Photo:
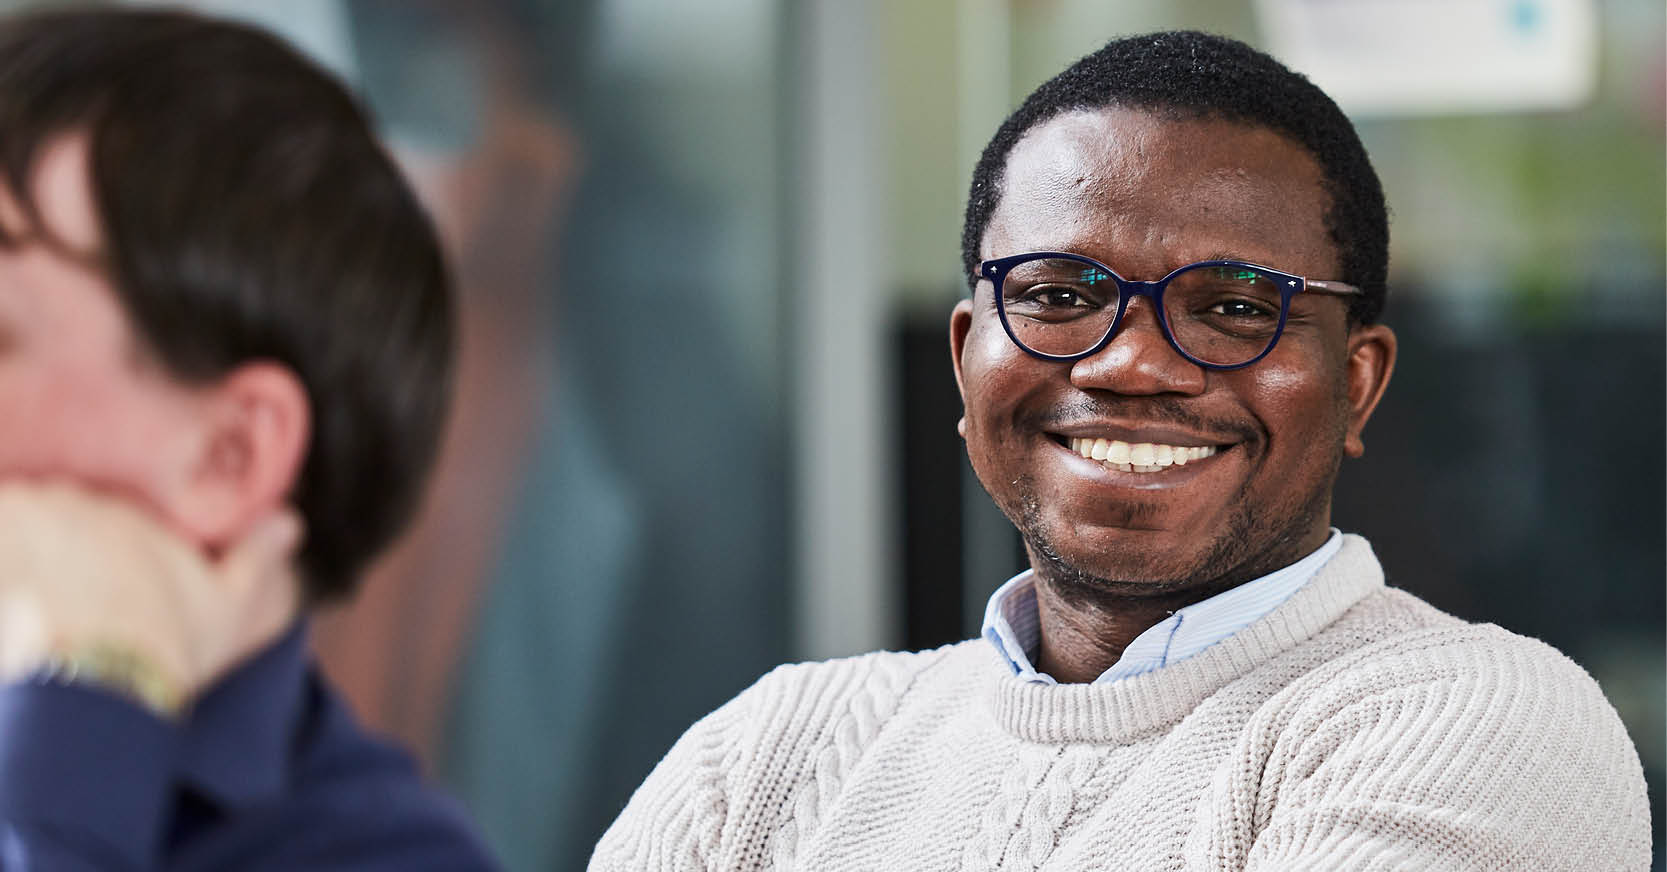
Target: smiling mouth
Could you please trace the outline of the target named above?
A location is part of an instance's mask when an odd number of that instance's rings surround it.
[[[1066,442],[1066,447],[1086,458],[1097,461],[1109,468],[1126,472],[1151,473],[1205,459],[1218,453],[1218,446],[1184,446],[1145,442],[1135,443],[1099,438],[1070,437]]]

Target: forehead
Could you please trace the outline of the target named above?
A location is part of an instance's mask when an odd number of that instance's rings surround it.
[[[48,140],[39,151],[29,174],[26,199],[0,180],[0,281],[0,324],[14,339],[19,330],[38,339],[50,338],[37,346],[57,357],[95,358],[87,349],[109,349],[120,352],[131,348],[131,328],[100,262],[101,225],[88,170],[86,138],[79,134],[67,134]]]
[[[1012,149],[1003,177],[1001,198],[984,238],[984,258],[1035,250],[1068,250],[1100,257],[1121,272],[1170,268],[1192,261],[1228,256],[1324,278],[1337,268],[1337,255],[1324,220],[1330,202],[1319,165],[1303,147],[1267,128],[1211,118],[1171,118],[1143,110],[1114,107],[1065,113],[1032,128]]]
[[[90,254],[98,250],[100,243],[100,222],[93,192],[88,162],[89,146],[85,133],[64,133],[46,141],[36,158],[28,183],[30,187],[27,198],[38,214],[40,227],[33,226],[19,197],[4,182],[0,182],[0,232],[11,238],[26,238],[40,231],[71,252]]]

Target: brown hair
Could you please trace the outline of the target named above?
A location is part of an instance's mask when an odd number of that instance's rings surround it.
[[[455,328],[448,278],[433,226],[373,133],[362,108],[337,80],[278,39],[253,28],[174,11],[99,8],[34,12],[0,21],[0,177],[33,216],[29,180],[44,143],[58,135],[82,131],[89,137],[90,175],[105,242],[99,258],[145,349],[181,381],[209,382],[252,360],[274,360],[294,370],[308,392],[313,420],[311,443],[291,497],[309,529],[298,561],[312,602],[349,593],[363,568],[409,522],[436,450],[449,393]]]

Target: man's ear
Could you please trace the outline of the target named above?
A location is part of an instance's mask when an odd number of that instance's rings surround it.
[[[972,302],[967,299],[961,299],[952,311],[950,327],[950,346],[953,368],[958,390],[962,398],[964,410],[966,405],[966,392],[963,374],[963,353],[967,337],[972,326]],[[964,438],[966,425],[964,416],[958,421],[957,430]]]
[[[236,543],[260,520],[284,505],[299,476],[310,441],[311,412],[306,390],[292,370],[279,364],[265,361],[244,364],[200,392],[201,413],[192,451],[172,489],[172,514],[185,533],[202,545],[217,549]]]
[[[1392,330],[1381,323],[1354,328],[1350,333],[1347,372],[1349,423],[1345,440],[1345,451],[1349,457],[1361,457],[1365,450],[1362,438],[1364,428],[1390,381],[1397,353],[1397,340]]]

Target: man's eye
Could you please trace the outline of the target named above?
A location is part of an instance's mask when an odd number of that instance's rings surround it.
[[[1067,286],[1053,285],[1041,285],[1030,289],[1020,298],[1024,303],[1035,306],[1058,309],[1091,307],[1095,305],[1076,289]]]
[[[1212,305],[1206,310],[1209,314],[1239,319],[1277,318],[1278,313],[1277,309],[1271,309],[1264,304],[1249,300],[1236,298],[1220,300]]]

